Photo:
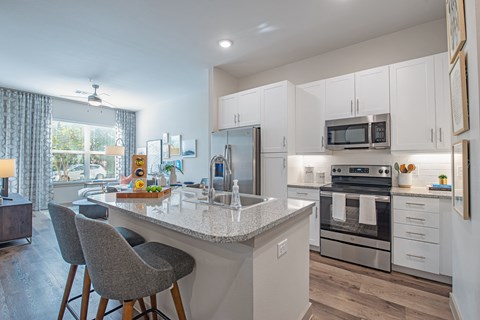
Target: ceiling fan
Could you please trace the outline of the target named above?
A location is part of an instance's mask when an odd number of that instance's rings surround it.
[[[89,92],[78,90],[75,91],[75,93],[83,96],[74,96],[62,95],[62,97],[69,98],[82,99],[87,99],[88,104],[92,106],[101,106],[114,107],[116,106],[112,104],[105,100],[100,97],[100,95],[103,95],[110,96],[109,94],[105,93],[97,93],[97,89],[99,89],[99,85],[97,84],[92,84],[92,88],[94,89],[94,92]]]

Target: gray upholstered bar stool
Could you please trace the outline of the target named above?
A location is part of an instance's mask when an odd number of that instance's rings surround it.
[[[86,319],[88,308],[88,303],[91,283],[88,270],[85,268],[83,288],[81,295],[69,299],[70,293],[78,266],[86,264],[75,223],[75,219],[76,213],[69,208],[53,203],[49,203],[48,208],[60,250],[62,256],[65,261],[70,264],[70,268],[60,309],[58,319],[63,319],[66,307],[77,320],[78,316],[68,303],[78,298],[82,297],[80,320]],[[133,246],[139,244],[144,243],[145,239],[137,233],[126,228],[119,228],[120,234],[125,235],[128,243]],[[143,307],[143,300],[139,302]]]
[[[193,257],[183,251],[164,244],[153,242],[148,242],[132,248],[112,226],[83,216],[78,214],[75,219],[78,232],[85,258],[95,290],[102,297],[99,306],[96,319],[102,320],[108,298],[123,301],[123,320],[132,319],[133,313],[133,302],[144,297],[150,296],[152,308],[146,312],[153,312],[153,317],[157,320],[157,314],[166,320],[168,317],[156,308],[156,294],[170,288],[177,313],[180,320],[186,319],[177,281],[192,272],[195,264]],[[143,313],[135,318],[144,315]]]

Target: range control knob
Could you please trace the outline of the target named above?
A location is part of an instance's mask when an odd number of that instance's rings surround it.
[[[338,170],[339,174],[341,171],[340,167]]]
[[[336,173],[334,172],[338,171],[334,168],[332,170],[332,172]]]
[[[386,174],[389,174],[390,172],[387,168],[385,171]]]
[[[383,169],[379,169],[378,171],[381,175],[383,173]]]

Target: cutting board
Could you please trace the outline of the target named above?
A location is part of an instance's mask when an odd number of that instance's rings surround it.
[[[137,191],[136,192],[130,191],[120,192],[116,193],[116,197],[119,198],[158,198],[170,195],[171,193],[171,188],[164,188],[161,192],[157,192]]]

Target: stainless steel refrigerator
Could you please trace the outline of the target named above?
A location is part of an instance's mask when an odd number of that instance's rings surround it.
[[[218,155],[223,155],[229,163],[231,170],[231,177],[226,171],[223,164],[219,162],[215,164],[215,171],[213,184],[216,191],[231,191],[232,184],[234,179],[239,180],[239,188],[241,193],[260,195],[261,191],[260,170],[261,165],[260,150],[260,128],[255,127],[249,128],[230,129],[212,133],[211,140],[211,156]]]

